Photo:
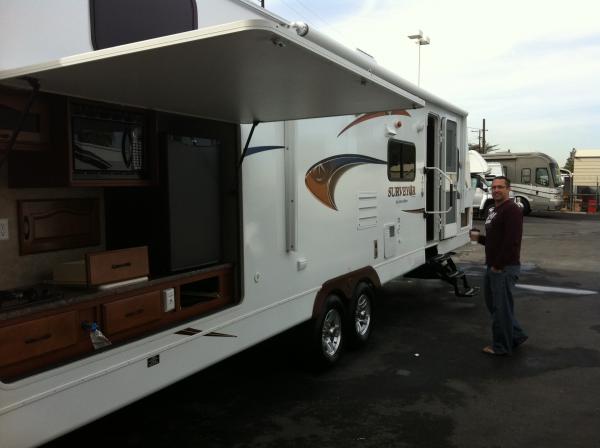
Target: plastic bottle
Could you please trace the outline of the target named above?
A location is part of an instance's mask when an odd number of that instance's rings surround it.
[[[94,322],[89,326],[90,332],[90,338],[95,350],[111,345],[111,343],[107,337],[101,332],[96,322]]]

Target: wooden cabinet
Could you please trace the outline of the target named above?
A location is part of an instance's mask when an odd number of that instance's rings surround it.
[[[34,103],[36,107],[31,110],[26,120],[35,122],[30,127],[36,132],[20,132],[17,139],[17,143],[8,154],[8,186],[12,188],[23,187],[59,187],[68,185],[69,160],[68,156],[67,107],[66,98],[42,93],[38,93]],[[30,93],[26,91],[10,91],[3,89],[0,93],[0,104],[7,98],[20,98],[13,103],[16,111],[10,114],[21,116],[27,102]],[[12,134],[14,127],[13,120],[7,123],[8,130],[3,131],[6,135]]]
[[[147,186],[152,185],[156,176],[155,155],[157,140],[154,123],[156,118],[150,111],[73,99],[58,95],[38,93],[13,148],[8,154],[8,186],[12,188],[31,187],[68,187]],[[30,91],[0,88],[0,153],[5,151],[12,134],[24,111],[30,95]]]
[[[157,332],[228,306],[233,303],[232,289],[233,275],[232,265],[222,265],[200,270],[195,273],[168,278],[135,288],[130,287],[125,291],[117,293],[101,293],[99,297],[70,306],[7,321],[0,321],[0,381],[9,382],[95,352],[91,343],[89,326],[94,321],[113,344],[101,350],[108,350],[117,345]],[[176,297],[175,310],[165,312],[162,296],[163,290],[175,289]]]
[[[37,97],[31,107],[28,115],[24,121],[15,143],[14,148],[18,150],[36,150],[48,145],[50,141],[50,128],[49,105],[44,96]],[[0,87],[0,152],[6,149],[16,127],[22,118],[22,114],[29,100],[31,93],[25,90],[14,90]]]
[[[24,200],[18,201],[19,246],[21,255],[88,246],[95,246],[100,244],[100,209],[99,198],[69,198],[67,199],[39,200]]]

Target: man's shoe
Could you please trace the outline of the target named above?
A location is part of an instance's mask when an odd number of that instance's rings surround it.
[[[492,346],[487,346],[482,349],[482,352],[489,355],[498,356],[505,356],[508,354],[506,353],[499,353],[495,352]]]
[[[515,348],[521,345],[528,340],[528,336],[524,336],[520,338],[514,340],[513,344],[513,348]]]

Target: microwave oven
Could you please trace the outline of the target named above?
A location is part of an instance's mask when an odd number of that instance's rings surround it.
[[[147,115],[141,111],[88,103],[71,102],[70,109],[71,143],[73,180],[97,180],[114,179],[135,180],[148,178],[148,153],[147,146],[148,136]]]

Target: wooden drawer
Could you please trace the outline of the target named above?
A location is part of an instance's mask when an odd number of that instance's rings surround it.
[[[99,285],[147,276],[149,272],[148,255],[148,248],[146,246],[124,249],[86,254],[87,261],[88,283],[91,285]]]
[[[111,335],[161,319],[164,314],[162,308],[160,291],[154,291],[148,293],[104,304],[103,306],[104,324],[104,329],[107,335]]]
[[[7,365],[45,354],[49,352],[68,347],[76,344],[81,327],[78,321],[79,312],[73,311],[10,326],[0,329],[0,365]]]

